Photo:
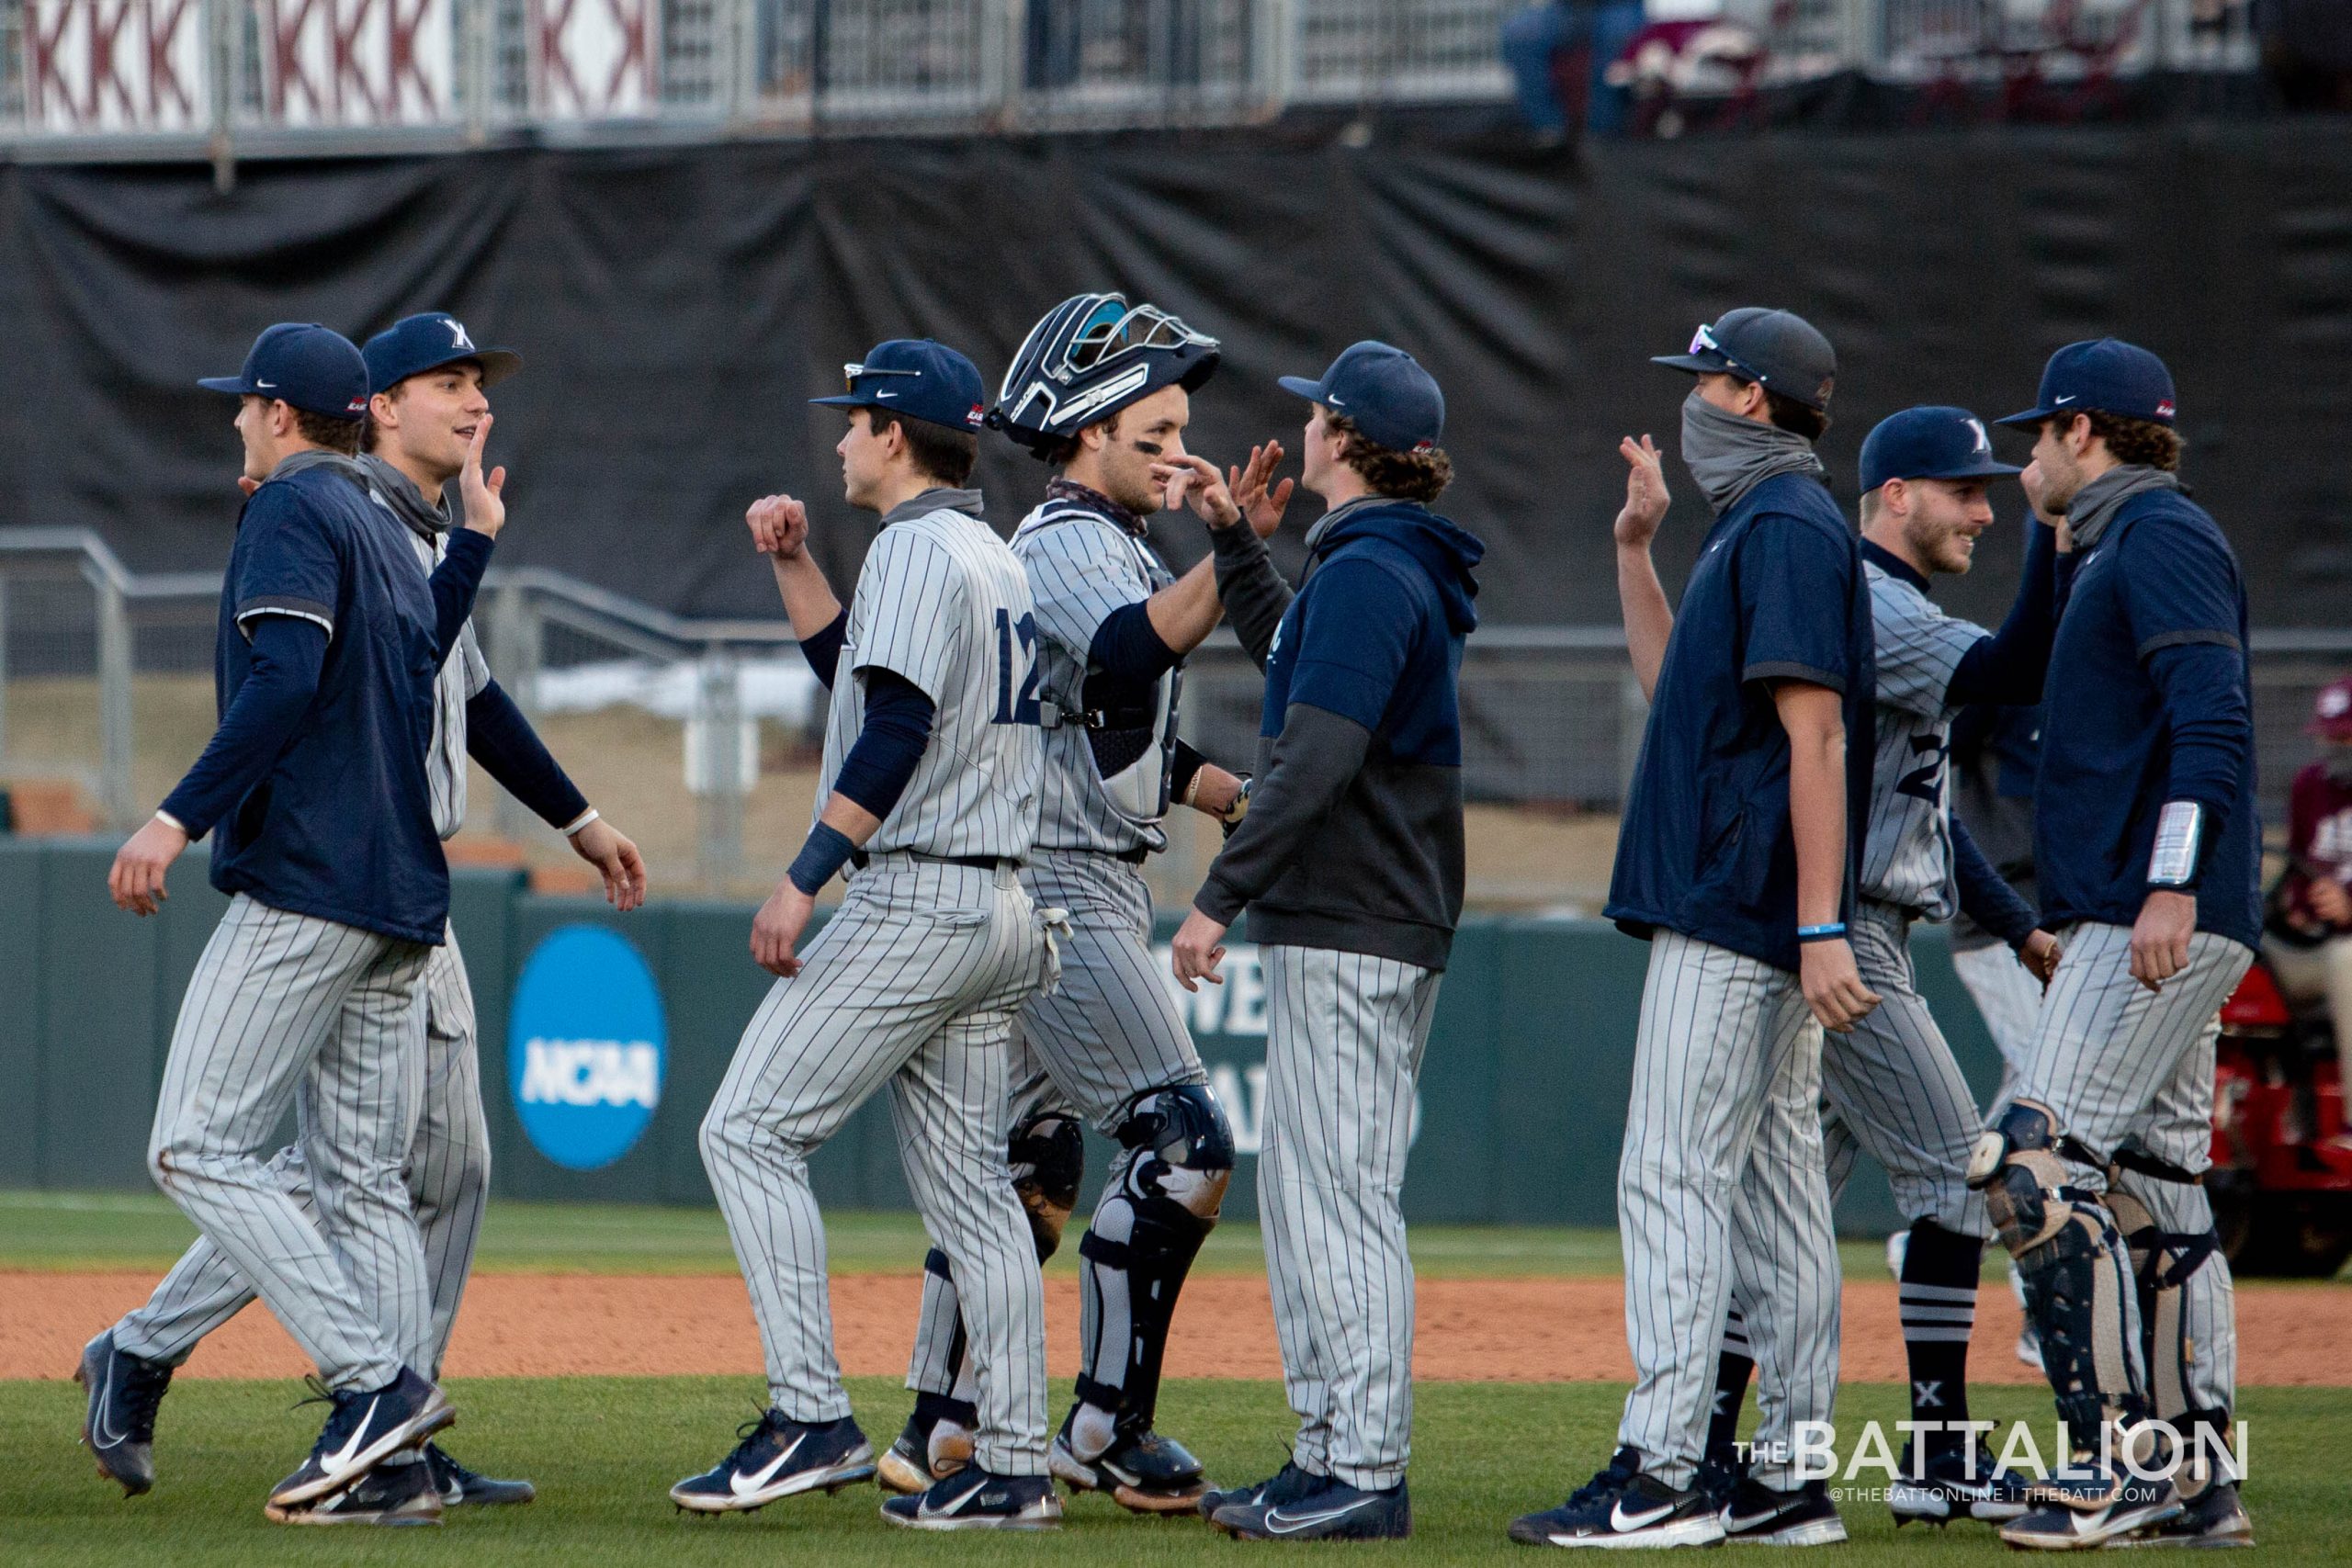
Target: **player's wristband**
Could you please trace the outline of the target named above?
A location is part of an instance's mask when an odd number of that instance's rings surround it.
[[[796,888],[813,897],[839,871],[850,859],[856,848],[853,841],[838,829],[821,821],[815,825],[786,874]]]
[[[2186,892],[2194,889],[2205,858],[2208,814],[2202,804],[2188,800],[2168,801],[2160,815],[2146,876],[2150,888]]]
[[[187,836],[188,830],[185,824],[170,813],[159,808],[154,812],[154,819]]]
[[[1797,935],[1800,944],[1842,939],[1847,935],[1848,926],[1841,921],[1798,927]]]
[[[585,810],[575,819],[560,830],[567,839],[572,837],[601,818],[601,812],[593,807]]]

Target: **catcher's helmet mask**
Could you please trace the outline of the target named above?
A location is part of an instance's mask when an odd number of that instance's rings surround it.
[[[987,423],[1044,458],[1077,433],[1170,384],[1194,391],[1213,375],[1221,355],[1217,341],[1194,331],[1176,317],[1148,303],[1130,304],[1119,292],[1097,292],[1074,296],[1053,308],[1033,327],[1012,363]]]

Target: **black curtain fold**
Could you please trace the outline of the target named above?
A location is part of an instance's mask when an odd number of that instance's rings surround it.
[[[2352,568],[2343,496],[2352,407],[2352,124],[2313,121],[1737,138],[1589,147],[1581,161],[1464,147],[1294,147],[1253,138],[744,143],[639,151],[517,150],[445,157],[247,164],[226,194],[202,167],[0,165],[0,523],[93,525],[137,568],[216,566],[236,508],[231,412],[192,380],[234,367],[254,332],[273,320],[322,320],[359,338],[411,310],[449,309],[529,364],[493,396],[516,518],[501,556],[556,567],[674,610],[723,615],[775,608],[740,523],[752,497],[786,489],[818,502],[822,556],[845,571],[871,528],[838,504],[837,415],[804,400],[838,389],[841,365],[886,335],[933,335],[971,353],[992,386],[1034,317],[1068,292],[1113,286],[1154,299],[1226,341],[1225,368],[1196,401],[1188,445],[1224,464],[1269,434],[1293,439],[1306,412],[1272,378],[1316,369],[1355,337],[1386,336],[1417,353],[1445,385],[1458,481],[1446,507],[1491,545],[1481,608],[1493,622],[1614,621],[1605,530],[1623,493],[1617,436],[1648,430],[1671,448],[1686,380],[1645,364],[1732,304],[1781,304],[1808,313],[1838,344],[1842,369],[1826,457],[1846,483],[1869,425],[1913,401],[1959,402],[1991,417],[2028,405],[2047,352],[2071,338],[2113,331],[2165,353],[2179,382],[2190,479],[2239,544],[2261,625],[2341,625]],[[1001,527],[1018,521],[1046,477],[1035,460],[988,436],[981,476]],[[1945,602],[1984,619],[1998,616],[2015,579],[2001,550]],[[1706,521],[1675,464],[1677,508],[1659,554],[1673,581]],[[1180,561],[1199,553],[1198,523],[1186,516],[1154,525]]]

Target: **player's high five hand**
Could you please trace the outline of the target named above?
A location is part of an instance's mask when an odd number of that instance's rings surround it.
[[[787,494],[775,494],[758,499],[747,509],[746,519],[756,550],[781,560],[796,559],[804,553],[809,525],[804,503]]]
[[[1621,439],[1620,453],[1629,464],[1625,502],[1613,525],[1614,540],[1622,548],[1647,549],[1670,504],[1670,497],[1664,479],[1661,456],[1651,436],[1645,434],[1637,442],[1630,436]]]
[[[486,477],[482,467],[484,446],[494,417],[484,412],[474,427],[459,478],[466,529],[496,537],[506,517],[502,491],[508,473],[502,465],[491,470]]]
[[[1280,441],[1270,440],[1262,446],[1253,446],[1247,464],[1228,470],[1228,488],[1254,532],[1261,538],[1270,536],[1278,529],[1296,481],[1288,477],[1270,488],[1272,476],[1285,454]]]
[[[1240,521],[1244,514],[1214,464],[1195,455],[1188,454],[1151,464],[1148,471],[1153,481],[1163,490],[1163,504],[1169,511],[1180,510],[1189,502],[1193,511],[1213,527],[1227,528]]]

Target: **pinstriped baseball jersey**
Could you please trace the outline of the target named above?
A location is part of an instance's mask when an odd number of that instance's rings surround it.
[[[865,717],[863,682],[846,677],[867,668],[888,668],[921,689],[935,705],[932,736],[899,802],[865,847],[870,854],[906,850],[938,856],[1026,857],[1035,838],[1040,766],[1035,622],[1025,575],[1011,549],[972,511],[959,510],[953,497],[967,497],[976,511],[978,492],[933,491],[901,511],[933,501],[933,510],[887,520],[860,571],[831,698],[816,811],[820,812]]]
[[[1917,911],[1931,922],[1948,919],[1958,910],[1952,867],[1946,761],[1954,713],[1947,696],[1953,673],[1969,650],[1989,635],[1980,626],[1946,615],[1919,589],[1866,560],[1873,618],[1876,663],[1876,736],[1870,818],[1860,880],[1861,890],[1870,897]]]
[[[468,766],[465,713],[467,702],[489,685],[492,676],[469,618],[461,630],[460,639],[437,674],[435,690],[434,738],[426,758],[431,805],[436,833],[446,841],[462,827],[467,812]],[[454,518],[440,493],[429,495],[388,459],[370,452],[356,459],[372,501],[399,520],[428,579],[445,556]]]
[[[1174,578],[1147,543],[1099,513],[1066,500],[1052,499],[1034,510],[1014,533],[1011,547],[1026,571],[1037,620],[1039,691],[1069,713],[1080,713],[1092,642],[1104,619],[1116,610],[1148,598]],[[1071,723],[1045,731],[1038,844],[1041,848],[1125,852],[1139,847],[1165,848],[1165,833],[1158,828],[1138,825],[1121,813],[1105,795],[1091,752],[1089,730]]]
[[[453,837],[464,824],[468,804],[467,702],[488,686],[492,677],[469,618],[462,628],[459,639],[435,678],[434,737],[426,762],[435,830],[445,841]],[[410,530],[411,540],[428,577],[447,549],[446,533],[430,541]]]

